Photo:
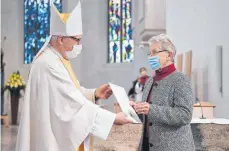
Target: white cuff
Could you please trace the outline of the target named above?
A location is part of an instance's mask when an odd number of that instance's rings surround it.
[[[92,134],[95,136],[104,140],[106,140],[111,129],[113,125],[116,115],[116,114],[113,113],[108,111],[101,108],[100,108],[96,116],[95,123],[94,121],[93,127],[91,131],[91,135]]]

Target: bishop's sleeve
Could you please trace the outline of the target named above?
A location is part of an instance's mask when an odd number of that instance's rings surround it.
[[[83,94],[76,88],[74,84],[71,80],[69,76],[60,69],[53,67],[49,65],[48,69],[49,83],[48,85],[50,105],[50,114],[51,128],[54,136],[61,150],[76,150],[89,134],[92,134],[96,136],[101,138],[106,139],[113,124],[115,118],[115,114],[102,109],[98,106],[87,100]]]
[[[113,124],[116,116],[112,113],[108,111],[101,108],[100,108],[96,117],[96,119],[93,125],[93,127],[91,131],[91,135],[92,134],[100,138],[105,140],[106,138],[107,140],[108,135]]]
[[[81,86],[80,89],[81,92],[86,98],[94,103],[95,103],[95,95],[94,94],[96,89],[87,89]]]

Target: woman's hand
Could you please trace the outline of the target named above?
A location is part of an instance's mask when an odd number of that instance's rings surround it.
[[[134,106],[137,104],[133,101],[129,101],[129,105],[133,107],[134,109]]]
[[[137,113],[137,114],[141,114],[148,115],[150,107],[149,103],[145,102],[141,102],[143,103],[138,103],[136,104],[135,102],[134,108]]]

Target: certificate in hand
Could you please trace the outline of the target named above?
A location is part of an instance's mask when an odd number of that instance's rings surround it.
[[[133,121],[133,123],[141,123],[141,121],[138,116],[134,110],[129,104],[129,99],[124,88],[113,84],[109,83],[110,86],[117,100],[117,101],[119,104],[122,110],[127,116],[127,118]]]

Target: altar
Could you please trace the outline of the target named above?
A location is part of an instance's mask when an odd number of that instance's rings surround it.
[[[191,123],[191,125],[193,136],[195,142],[196,150],[201,151],[228,151],[229,149],[229,119],[216,118],[212,119],[204,119],[194,118]]]
[[[197,151],[228,151],[229,149],[229,119],[221,119],[217,118],[213,119],[205,119],[193,118],[191,122],[191,126],[194,140],[196,148]],[[93,151],[137,151],[140,140],[142,133],[142,125],[140,124],[128,124],[130,125],[118,126],[113,126],[112,130],[108,137],[108,140],[104,141],[96,138],[94,140],[94,147]]]
[[[106,141],[96,138],[94,138],[94,147],[93,151],[136,151],[138,148],[142,133],[142,128],[143,128],[142,124],[126,124],[128,125],[118,126],[113,126],[111,131]]]
[[[214,108],[214,105],[211,105],[201,102],[201,108],[198,104],[193,107],[197,108],[191,122],[191,127],[195,144],[196,151],[229,151],[229,119],[221,118],[214,118],[212,112],[205,112],[206,110],[202,112],[198,109],[204,108]],[[95,138],[94,143],[94,151],[137,151],[142,134],[142,124],[128,124],[130,125],[118,126],[113,126],[108,138],[109,139],[105,141]],[[114,103],[114,109],[115,113],[122,111],[118,103]],[[201,119],[202,113],[204,113],[204,117],[207,119]]]

